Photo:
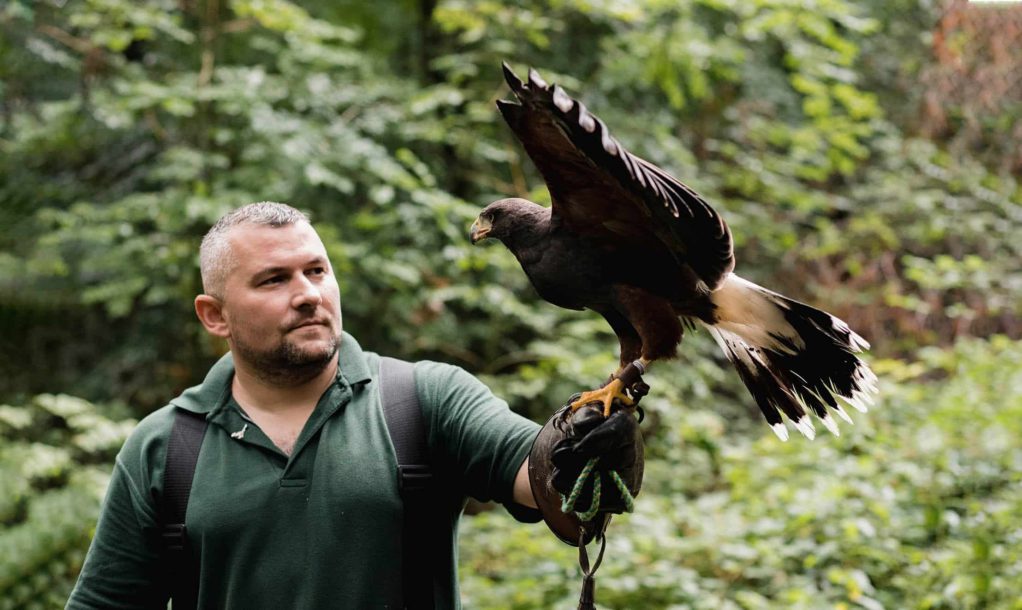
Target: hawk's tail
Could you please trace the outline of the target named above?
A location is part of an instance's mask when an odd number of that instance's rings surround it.
[[[835,397],[864,412],[876,393],[876,375],[855,354],[870,346],[865,340],[851,330],[845,322],[827,313],[768,290],[732,274],[719,289],[711,293],[715,322],[708,328],[751,392],[775,433],[784,441],[788,435],[781,414],[786,415],[800,432],[811,439],[816,432],[807,411],[812,411],[832,433],[837,434],[839,429],[828,411],[832,410],[845,421],[852,422]]]

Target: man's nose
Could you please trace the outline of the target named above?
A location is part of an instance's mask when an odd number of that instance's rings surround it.
[[[302,274],[297,281],[296,289],[292,299],[292,304],[294,308],[299,309],[313,307],[318,307],[322,300],[322,296],[319,287],[307,277]]]

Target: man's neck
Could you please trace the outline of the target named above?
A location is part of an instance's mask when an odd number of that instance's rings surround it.
[[[336,378],[338,363],[338,355],[336,354],[320,373],[308,380],[292,385],[282,385],[269,382],[252,370],[243,362],[235,360],[235,374],[232,383],[232,393],[236,401],[247,409],[283,414],[283,412],[295,409],[306,409],[316,404],[321,396]]]

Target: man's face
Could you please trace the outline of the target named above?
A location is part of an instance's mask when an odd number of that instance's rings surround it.
[[[305,222],[281,227],[244,224],[231,229],[229,236],[235,263],[226,280],[222,310],[229,332],[228,340],[236,359],[244,360],[260,375],[282,382],[297,381],[320,372],[332,359],[337,351],[341,329],[340,299],[338,286],[324,246],[312,227]]]

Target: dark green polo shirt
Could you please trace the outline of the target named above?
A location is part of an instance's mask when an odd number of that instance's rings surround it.
[[[68,608],[166,608],[165,568],[161,564],[157,507],[162,491],[165,455],[175,407],[205,414],[209,423],[198,460],[186,517],[188,537],[200,560],[199,608],[399,608],[401,600],[401,543],[402,505],[398,492],[395,456],[380,405],[378,376],[379,356],[363,351],[350,335],[342,335],[337,379],[321,398],[297,440],[290,457],[281,452],[255,424],[247,419],[229,392],[234,369],[230,354],[217,362],[204,381],[141,421],[118,455],[96,532]],[[456,531],[465,496],[512,505],[513,482],[539,426],[513,413],[477,379],[455,366],[421,361],[414,370],[433,463],[442,482],[435,499],[445,516],[438,524],[446,544],[435,550],[435,560],[448,568],[434,583],[437,608],[458,608]]]

